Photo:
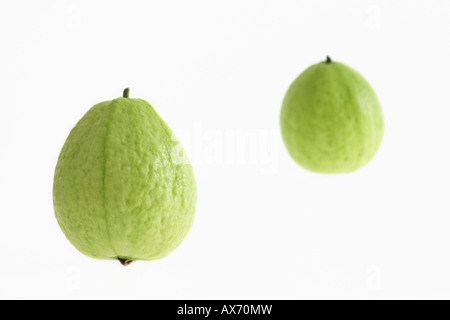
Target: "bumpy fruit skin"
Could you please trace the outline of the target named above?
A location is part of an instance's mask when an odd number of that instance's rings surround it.
[[[193,171],[184,154],[182,147],[169,128],[147,102],[137,99],[119,98],[95,105],[79,122],[71,132],[61,152],[54,177],[53,198],[56,217],[61,228],[71,243],[81,252],[90,257],[101,259],[119,259],[123,264],[136,260],[153,260],[165,257],[181,243],[188,233],[193,223],[197,194]]]
[[[384,126],[382,111],[378,98],[368,82],[356,71],[341,63],[333,62],[329,60],[312,66],[306,70],[292,83],[283,101],[280,120],[282,136],[286,147],[294,160],[300,165],[308,170],[320,173],[347,173],[355,171],[365,165],[373,158],[379,147],[383,138]]]

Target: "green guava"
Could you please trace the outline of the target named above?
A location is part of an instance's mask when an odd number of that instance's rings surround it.
[[[357,72],[344,64],[332,61],[328,56],[326,61],[314,65],[305,70],[291,85],[286,94],[283,101],[280,120],[282,136],[286,147],[292,158],[301,166],[313,172],[326,173],[347,173],[352,172],[366,165],[375,155],[382,141],[384,129],[384,123],[382,111],[379,101],[374,91],[366,80]]]
[[[124,97],[100,103],[91,108],[72,130],[61,151],[54,176],[53,196],[55,215],[62,230],[68,239],[79,251],[92,258],[105,259],[117,259],[125,266],[136,260],[155,260],[165,257],[181,244],[191,228],[194,218],[197,197],[196,184],[192,168],[179,142],[165,122],[161,119],[150,104],[143,100],[128,98],[129,89],[125,89]]]

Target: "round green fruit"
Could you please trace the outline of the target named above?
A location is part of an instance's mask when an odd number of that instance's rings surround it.
[[[151,105],[142,100],[128,98],[128,88],[122,98],[100,103],[91,108],[72,130],[61,151],[54,176],[53,198],[56,217],[62,230],[70,242],[81,252],[93,258],[119,260],[124,266],[136,260],[153,260],[163,258],[179,246],[188,233],[193,223],[197,196],[195,180],[192,168],[184,154],[183,148],[164,121],[160,118]]]
[[[287,149],[294,160],[303,167],[311,171],[322,173],[347,173],[352,172],[364,166],[373,158],[379,147],[383,138],[384,124],[380,103],[374,91],[366,80],[357,72],[344,64],[331,61],[328,56],[326,61],[312,66],[306,70],[292,83],[283,101],[280,120],[282,136]]]

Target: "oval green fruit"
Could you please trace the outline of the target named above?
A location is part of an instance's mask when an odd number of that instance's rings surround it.
[[[379,147],[383,138],[384,126],[382,111],[379,101],[374,91],[366,80],[357,72],[344,64],[331,61],[328,56],[326,61],[313,65],[306,70],[292,83],[283,101],[280,120],[282,136],[287,149],[294,160],[303,167],[311,171],[322,173],[346,173],[354,171],[365,165],[373,158]]]
[[[128,88],[122,98],[100,103],[91,108],[72,130],[61,151],[54,176],[53,197],[56,217],[61,228],[68,239],[79,251],[90,257],[101,259],[115,259],[126,265],[136,260],[153,260],[165,257],[179,246],[188,233],[193,223],[197,196],[196,185],[192,167],[184,154],[183,148],[164,121],[160,118],[151,105],[141,99],[128,99]]]

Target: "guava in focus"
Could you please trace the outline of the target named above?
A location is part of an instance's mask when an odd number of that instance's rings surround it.
[[[130,99],[126,88],[123,97],[100,103],[91,108],[72,130],[63,147],[59,157],[54,177],[53,196],[55,215],[62,230],[70,242],[82,253],[92,258],[119,260],[124,266],[136,260],[155,260],[165,257],[181,244],[193,225],[197,195],[196,184],[192,168],[179,141],[149,103],[139,99]]]

